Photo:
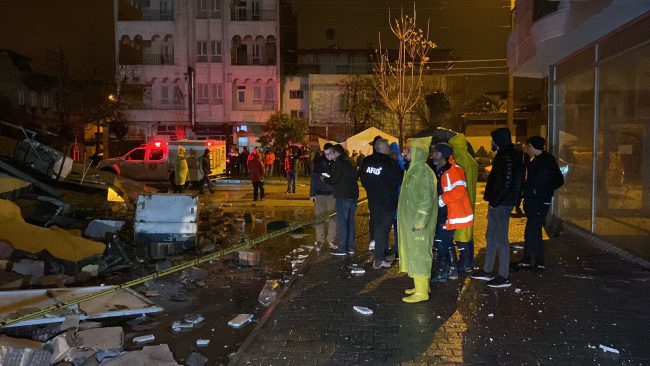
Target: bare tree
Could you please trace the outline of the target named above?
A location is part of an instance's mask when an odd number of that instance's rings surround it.
[[[374,77],[375,87],[382,98],[387,108],[395,114],[399,141],[403,146],[406,117],[416,106],[420,100],[422,92],[422,77],[429,59],[428,52],[437,46],[429,38],[429,26],[425,32],[417,26],[415,3],[412,16],[402,14],[390,24],[391,30],[398,42],[397,57],[389,56],[389,50],[382,48],[381,34],[379,34],[379,48],[374,66],[375,78]]]
[[[356,75],[351,75],[341,80],[339,87],[342,92],[342,97],[346,99],[345,111],[346,116],[353,126],[353,133],[356,134],[370,127],[382,128],[382,118],[385,108],[375,88],[371,77],[359,75]]]

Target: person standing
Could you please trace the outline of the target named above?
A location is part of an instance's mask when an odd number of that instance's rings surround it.
[[[453,151],[453,157],[456,164],[462,168],[465,174],[467,189],[472,211],[475,212],[476,192],[478,177],[478,164],[475,158],[469,152],[466,138],[464,134],[459,134],[449,139],[449,143]],[[458,248],[459,258],[457,269],[461,275],[466,273],[474,268],[474,241],[473,237],[474,225],[456,229],[454,233],[454,242]]]
[[[358,177],[356,169],[350,161],[344,148],[338,144],[333,146],[333,150],[332,157],[334,160],[331,174],[327,173],[321,173],[324,182],[332,186],[333,190],[333,194],[336,200],[337,226],[339,233],[339,244],[337,249],[331,251],[331,254],[336,256],[353,255],[355,248],[355,215],[359,193],[357,181]]]
[[[253,188],[253,200],[257,202],[258,196],[258,190],[260,200],[264,200],[264,180],[263,182],[264,174],[264,165],[262,159],[257,150],[255,150],[251,155],[251,159],[247,162],[247,166],[250,178],[252,182]]]
[[[426,163],[431,137],[409,139],[404,150],[404,159],[411,162],[409,168],[405,173],[398,205],[398,228],[400,240],[399,250],[400,262],[400,272],[406,272],[409,277],[413,278],[414,288],[404,290],[408,296],[403,298],[402,302],[413,303],[429,300],[429,279],[431,274],[432,260],[432,246],[436,225],[437,205],[437,194],[436,190],[437,180],[433,171]]]
[[[239,156],[240,173],[245,177],[248,176],[248,167],[247,163],[248,163],[249,152],[247,147],[243,147],[243,149]]]
[[[310,178],[310,198],[313,203],[316,216],[332,213],[336,210],[336,200],[333,195],[332,186],[328,185],[322,178],[322,173],[331,174],[333,160],[332,156],[333,146],[330,142],[324,145],[324,156],[317,155],[314,160],[313,168]],[[335,243],[337,231],[336,220],[330,217],[327,221],[327,242],[325,239],[325,223],[321,222],[315,225],[316,237],[316,246],[321,249],[325,247],[326,242],[329,244],[330,249],[337,249]]]
[[[484,199],[489,204],[487,216],[486,243],[487,243],[484,267],[470,276],[470,278],[487,281],[489,287],[498,288],[510,287],[509,272],[510,250],[508,234],[510,213],[516,203],[520,188],[522,174],[524,174],[524,167],[522,158],[511,141],[511,134],[508,128],[499,128],[491,132],[492,142],[492,150],[497,151],[485,188]],[[498,277],[492,274],[498,253],[499,259]]]
[[[554,192],[564,184],[564,179],[554,156],[544,151],[545,139],[540,136],[532,136],[527,140],[528,150],[533,157],[528,165],[526,178],[523,190],[523,204],[524,212],[527,218],[525,233],[524,255],[522,261],[513,264],[515,269],[529,269],[534,259],[535,266],[531,269],[535,272],[540,272],[545,270],[542,230],[549,210]]]
[[[211,172],[210,155],[209,157],[210,151],[209,149],[205,149],[203,154],[201,158],[200,166],[202,177],[200,184],[199,194],[203,194],[203,186],[206,184],[211,194],[214,193],[211,186],[209,178]]]
[[[296,193],[296,188],[297,172],[298,172],[296,164],[298,160],[296,156],[292,154],[290,149],[287,149],[285,153],[284,165],[284,169],[287,179],[287,189],[286,193]]]
[[[390,229],[396,212],[398,200],[398,187],[402,180],[402,173],[396,161],[391,158],[388,141],[384,139],[379,139],[374,142],[374,152],[365,158],[359,172],[361,183],[366,190],[368,199],[368,203],[373,229],[375,244],[373,269],[390,268],[391,263],[386,260]]]
[[[239,179],[239,154],[236,148],[231,146],[230,150],[228,154],[229,172],[228,176],[231,178],[235,177]]]
[[[406,167],[402,152],[397,142],[392,142],[390,145],[391,152],[391,156],[397,163],[400,168],[403,177]],[[394,236],[394,242],[392,250],[394,254],[394,260],[397,261],[399,260],[399,246],[398,223],[397,210],[393,219],[392,228]],[[398,202],[401,189],[402,183],[401,180],[398,186]]]
[[[265,156],[265,165],[266,169],[265,173],[266,177],[272,177],[273,175],[273,170],[275,159],[275,153],[270,148],[269,150]]]
[[[452,155],[453,151],[450,145],[446,143],[437,143],[432,155],[437,179],[438,205],[437,226],[434,241],[437,253],[438,266],[433,277],[433,281],[445,281],[449,278],[454,279],[458,278],[456,268],[455,255],[452,242],[455,230],[473,226],[473,213],[466,187],[467,183],[463,169],[455,163]]]
[[[188,157],[186,154],[185,148],[182,146],[178,146],[177,155],[175,160],[174,175],[174,193],[183,193],[184,188],[186,183],[189,170],[187,161]]]

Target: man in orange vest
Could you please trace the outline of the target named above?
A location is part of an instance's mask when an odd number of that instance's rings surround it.
[[[435,172],[438,179],[438,214],[436,232],[434,239],[438,262],[436,270],[432,277],[433,281],[443,282],[448,279],[457,279],[458,277],[452,243],[455,229],[473,226],[473,211],[470,202],[464,170],[454,162],[451,146],[445,143],[437,143],[433,155],[433,160],[435,167]]]

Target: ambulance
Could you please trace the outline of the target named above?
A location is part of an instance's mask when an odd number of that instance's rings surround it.
[[[187,161],[189,170],[188,175],[188,181],[200,181],[203,177],[203,173],[200,168],[201,158],[206,148],[210,150],[210,159],[211,169],[209,173],[209,179],[226,172],[226,150],[225,141],[211,140],[192,140],[166,141],[154,140],[130,151],[123,156],[103,160],[98,164],[98,169],[138,181],[156,182],[171,181],[173,174],[178,147],[182,146],[189,157]]]

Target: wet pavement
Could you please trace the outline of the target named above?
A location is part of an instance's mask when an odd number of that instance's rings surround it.
[[[492,289],[485,286],[485,282],[465,278],[432,285],[430,301],[416,304],[401,303],[404,289],[412,287],[412,281],[393,268],[379,271],[371,269],[371,255],[367,251],[367,213],[363,205],[357,212],[357,257],[340,258],[321,253],[308,263],[303,276],[296,279],[265,322],[259,325],[238,353],[234,363],[242,365],[415,365],[438,364],[471,365],[650,365],[650,349],[647,345],[647,335],[650,272],[627,262],[615,255],[590,246],[580,237],[567,233],[551,238],[546,237],[547,271],[542,274],[519,272],[511,274],[512,288]],[[477,262],[483,263],[486,204],[478,203],[476,218]],[[511,243],[522,243],[525,219],[512,218],[510,229]],[[348,266],[358,263],[367,271],[363,276],[352,275]],[[367,317],[353,311],[355,305],[371,308],[375,313]],[[599,345],[615,348],[620,354],[602,351]],[[513,258],[518,258],[522,253],[513,253]]]

